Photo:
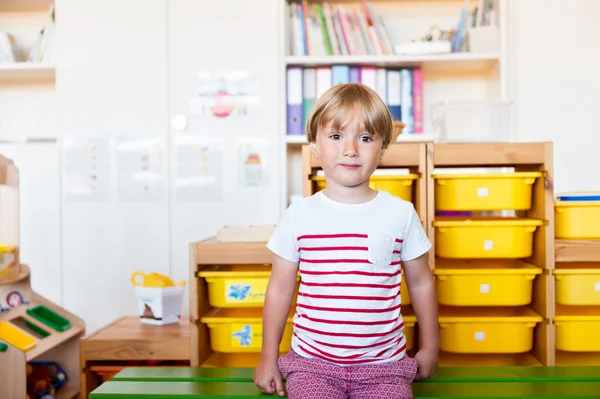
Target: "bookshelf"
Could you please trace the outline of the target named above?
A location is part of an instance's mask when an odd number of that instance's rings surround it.
[[[281,66],[281,96],[282,100],[281,141],[282,162],[286,170],[282,179],[282,210],[289,206],[291,198],[302,196],[302,159],[301,148],[306,142],[304,135],[287,135],[287,114],[287,71],[289,67],[312,68],[329,68],[334,66],[367,67],[390,70],[421,69],[423,78],[422,91],[422,108],[423,134],[400,135],[398,142],[434,142],[434,134],[431,116],[431,105],[447,100],[507,100],[509,95],[507,44],[510,40],[507,19],[502,17],[510,13],[508,0],[495,0],[495,19],[499,40],[498,45],[484,50],[430,54],[398,53],[376,54],[359,52],[355,55],[345,55],[339,54],[323,55],[323,49],[314,50],[319,55],[310,55],[310,38],[308,55],[299,55],[293,41],[294,27],[291,16],[295,7],[307,5],[309,12],[313,8],[318,11],[317,5],[324,11],[327,6],[334,15],[336,9],[342,9],[351,15],[362,6],[363,0],[309,0],[305,2],[298,0],[281,0],[279,12],[283,34],[282,44],[284,57]],[[455,29],[459,22],[461,10],[464,4],[464,0],[368,0],[374,18],[381,18],[392,48],[422,38],[434,25],[443,30]],[[470,10],[477,5],[478,1],[469,1]],[[338,38],[328,40],[332,45]]]

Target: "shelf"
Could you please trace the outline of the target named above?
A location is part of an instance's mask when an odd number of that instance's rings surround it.
[[[221,242],[213,238],[199,242],[194,245],[196,264],[201,265],[228,264],[270,264],[272,261],[272,253],[267,247],[265,242]]]
[[[55,78],[55,66],[53,65],[36,63],[30,63],[24,62],[22,63],[0,64],[0,82],[18,83],[41,82],[53,82]]]
[[[47,11],[54,2],[54,0],[4,0],[0,2],[0,12],[11,12],[36,11]]]
[[[427,134],[407,134],[403,135],[400,135],[396,141],[396,143],[411,142],[433,142],[433,135]],[[285,141],[289,146],[307,144],[306,136],[302,135],[285,135]]]
[[[600,240],[581,240],[555,239],[555,262],[600,262]]]
[[[366,65],[384,67],[419,67],[428,71],[475,73],[487,72],[495,66],[500,61],[500,53],[450,53],[448,54],[417,55],[347,56],[291,56],[285,57],[285,64],[288,66],[301,66],[308,67],[325,66],[334,64],[353,65]]]

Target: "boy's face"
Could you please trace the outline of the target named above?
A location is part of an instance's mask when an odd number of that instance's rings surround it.
[[[314,156],[319,159],[327,180],[328,187],[333,184],[345,187],[355,187],[363,185],[368,185],[370,177],[377,167],[384,153],[381,136],[366,131],[360,121],[355,120],[338,130],[333,130],[331,121],[316,133],[316,142],[309,143]]]

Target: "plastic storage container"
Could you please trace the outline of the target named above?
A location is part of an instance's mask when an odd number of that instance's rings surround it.
[[[400,175],[374,175],[371,176],[369,186],[373,189],[382,190],[407,201],[412,201],[412,186],[414,181],[418,179],[418,175],[414,174]],[[326,186],[325,176],[312,176],[311,179],[316,183],[316,191],[322,191]]]
[[[533,282],[535,276],[542,273],[542,269],[517,260],[461,260],[439,259],[433,272],[436,278],[436,290],[439,304],[453,306],[519,306],[531,303]]]
[[[482,217],[466,219],[440,218],[434,221],[436,246],[436,255],[445,258],[521,258],[529,257],[533,250],[533,234],[537,227],[543,224],[542,220],[532,219]]]
[[[71,324],[68,320],[44,306],[39,305],[27,309],[27,314],[55,330],[61,332],[65,331],[71,328]]]
[[[556,303],[562,305],[587,306],[600,305],[600,264],[596,263],[581,263],[558,263],[554,272],[556,283]]]
[[[140,271],[136,271],[131,276],[131,282],[133,283],[137,297],[138,311],[141,322],[146,324],[161,325],[171,324],[179,322],[179,317],[185,286],[185,281],[181,281],[176,284],[167,276],[157,273],[150,273],[146,274]]]
[[[225,353],[248,352],[260,352],[262,343],[262,308],[230,308],[218,309],[211,310],[206,316],[201,318],[201,322],[209,327],[211,347],[215,351]],[[293,311],[290,311],[284,331],[280,346],[280,352],[286,352],[290,350],[292,334],[293,334]]]
[[[533,330],[537,323],[542,322],[543,318],[530,309],[523,307],[513,307],[488,309],[484,308],[450,308],[440,307],[439,317],[440,331],[440,350],[453,353],[524,353],[532,350],[533,338]]]
[[[434,133],[435,142],[503,142],[508,140],[512,117],[512,101],[455,101],[445,101],[434,104],[431,108]]]
[[[463,174],[436,174],[432,176],[435,181],[435,209],[447,211],[462,211],[527,210],[531,208],[532,200],[532,186],[536,179],[543,175],[539,172],[515,172],[517,173]]]
[[[406,349],[410,350],[414,347],[415,343],[415,326],[417,321],[416,316],[410,307],[402,308],[402,316],[404,324],[403,334],[404,334],[406,341]]]
[[[600,238],[600,201],[560,201],[555,201],[555,237],[567,239],[596,239]]]
[[[24,352],[33,349],[37,344],[36,340],[30,335],[24,332],[9,322],[4,321],[0,321],[0,339],[10,345]]]
[[[256,368],[260,361],[260,353],[226,353],[212,352],[202,364],[201,367],[208,368]],[[280,352],[280,356],[284,354]]]
[[[266,265],[252,265],[222,265],[214,266],[198,272],[198,276],[206,280],[208,287],[208,293],[210,306],[223,308],[236,307],[263,307],[268,282],[271,271],[271,267]],[[296,295],[299,285],[300,278],[298,274],[297,282]],[[293,303],[295,303],[296,297],[295,294]]]
[[[591,306],[581,307],[565,307],[557,304],[555,320],[556,332],[556,349],[568,352],[600,352],[600,307]]]

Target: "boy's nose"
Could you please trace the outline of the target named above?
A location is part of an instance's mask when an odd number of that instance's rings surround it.
[[[344,145],[343,151],[343,155],[347,157],[354,157],[357,155],[357,151],[356,144],[353,140],[348,140]]]

